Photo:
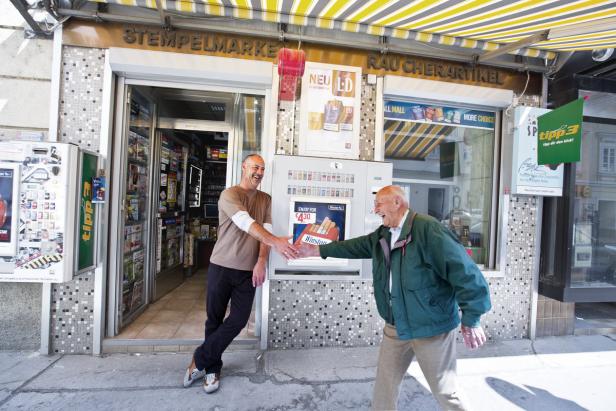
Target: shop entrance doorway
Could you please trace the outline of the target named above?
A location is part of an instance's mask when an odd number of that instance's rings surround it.
[[[239,182],[241,175],[241,160],[248,154],[261,152],[261,137],[264,96],[235,92],[208,91],[158,85],[154,82],[147,84],[133,84],[119,77],[117,86],[116,125],[114,136],[109,256],[110,278],[108,285],[106,343],[124,341],[129,344],[148,345],[163,341],[180,346],[195,344],[203,339],[206,301],[207,271],[210,255],[217,237],[218,217],[217,200],[223,189]],[[249,323],[238,338],[256,340],[256,321],[259,317],[254,305]]]

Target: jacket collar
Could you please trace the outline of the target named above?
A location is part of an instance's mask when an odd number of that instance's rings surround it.
[[[402,227],[399,239],[404,239],[408,237],[411,232],[412,227],[414,218],[416,214],[413,210],[409,208],[408,213]],[[412,241],[409,237],[408,242]]]

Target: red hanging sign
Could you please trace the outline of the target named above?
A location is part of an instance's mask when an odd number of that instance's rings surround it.
[[[296,97],[298,78],[303,75],[305,67],[305,52],[302,50],[283,48],[278,51],[278,73],[280,78],[279,87],[279,100],[294,101]]]

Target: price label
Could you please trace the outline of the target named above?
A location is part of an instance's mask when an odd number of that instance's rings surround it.
[[[294,224],[312,224],[316,222],[316,213],[302,212],[295,212],[294,215]]]

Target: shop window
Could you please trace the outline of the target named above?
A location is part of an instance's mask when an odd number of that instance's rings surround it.
[[[616,125],[590,122],[583,122],[584,137],[582,143],[581,161],[576,165],[576,175],[573,224],[573,249],[570,286],[575,287],[603,287],[616,285]],[[596,170],[596,161],[592,156],[599,151],[599,162],[598,174]]]
[[[616,301],[616,123],[612,109],[616,94],[590,91],[579,91],[580,97],[586,95],[590,97],[584,104],[583,136],[581,142],[580,162],[566,164],[563,185],[563,197],[544,198],[543,209],[542,240],[539,281],[540,294],[565,302],[597,302]]]
[[[393,163],[393,183],[403,187],[413,210],[430,215],[452,230],[457,236],[475,262],[489,267],[490,229],[493,200],[493,179],[495,140],[495,112],[414,102],[396,101],[385,99],[384,126],[385,160]]]

